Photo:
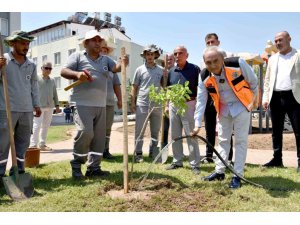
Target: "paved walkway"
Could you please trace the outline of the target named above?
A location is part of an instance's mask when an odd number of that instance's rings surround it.
[[[69,160],[73,158],[72,152],[73,142],[73,138],[68,140],[51,144],[48,145],[54,150],[50,152],[41,152],[40,159],[40,164],[65,160]],[[272,158],[273,152],[272,150],[266,150],[248,149],[248,151],[246,163],[261,165],[267,162]],[[123,149],[122,147],[123,143],[123,133],[116,130],[121,127],[124,123],[118,122],[113,124],[111,137],[110,150],[111,154],[123,154]],[[284,166],[289,167],[297,167],[296,152],[294,151],[283,151],[283,162]],[[129,155],[133,153],[134,147],[134,139],[133,135],[129,135],[128,142]],[[205,155],[205,145],[200,145],[200,151],[201,155]],[[149,146],[149,138],[145,138],[144,143],[144,149],[147,149],[147,146]],[[184,154],[188,155],[187,145],[184,142]],[[10,168],[11,162],[10,164],[10,159],[7,168]],[[169,154],[173,154],[170,148],[169,150]],[[130,122],[127,124],[134,124],[134,122]],[[145,152],[147,155],[148,153],[146,150]]]

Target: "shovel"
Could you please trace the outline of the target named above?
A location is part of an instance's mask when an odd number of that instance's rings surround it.
[[[32,182],[32,178],[30,174],[27,173],[21,174],[18,173],[18,168],[17,164],[16,153],[12,123],[12,118],[11,114],[9,97],[8,92],[8,86],[6,72],[6,66],[4,65],[1,70],[3,85],[4,92],[5,104],[7,115],[9,130],[9,136],[11,149],[12,165],[12,169],[13,174],[8,177],[3,177],[3,183],[7,193],[13,200],[23,200],[33,196],[34,190]],[[3,47],[1,35],[0,36],[0,55],[3,56]]]

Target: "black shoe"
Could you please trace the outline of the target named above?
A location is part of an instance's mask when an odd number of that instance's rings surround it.
[[[199,175],[200,173],[200,167],[192,167],[192,171],[195,175]]]
[[[273,158],[272,160],[267,163],[262,166],[264,167],[283,167],[282,159],[277,159]]]
[[[211,174],[210,175],[203,178],[204,181],[209,181],[220,180],[218,181],[224,180],[225,176],[225,174],[223,173],[220,174],[215,172]]]
[[[109,151],[109,149],[105,149],[103,153],[103,158],[105,159],[109,159],[109,160],[114,158],[114,157]]]
[[[149,158],[152,159],[153,157],[153,151],[149,151]]]
[[[72,178],[76,180],[79,180],[84,178],[83,174],[82,173],[81,168],[73,168],[72,166]]]
[[[212,157],[204,157],[201,161],[201,163],[205,164],[214,163],[214,161]]]
[[[173,163],[167,167],[166,166],[166,170],[172,170],[184,167],[182,165],[178,165]]]
[[[3,179],[2,178],[6,176],[4,175],[0,175],[0,189],[3,185],[4,187],[3,183]]]
[[[87,172],[86,170],[85,176],[89,178],[96,177],[101,177],[110,175],[110,172],[108,171],[104,171],[99,168],[95,169],[92,169],[94,170],[88,169],[87,168]]]
[[[13,176],[14,175],[14,171],[11,169],[10,168],[9,175],[9,176]],[[23,170],[19,170],[18,172],[19,174],[23,174],[26,172]]]
[[[241,181],[239,177],[234,177],[236,176],[232,177],[232,179],[229,185],[229,188],[236,189],[241,187]]]
[[[143,159],[143,155],[141,154],[137,154],[134,158],[134,162],[136,163],[140,163],[144,161]]]

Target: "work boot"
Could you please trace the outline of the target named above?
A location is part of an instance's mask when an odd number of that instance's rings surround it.
[[[73,168],[72,166],[72,178],[76,180],[79,180],[84,178],[83,174],[82,173],[81,168]]]
[[[108,171],[104,171],[100,169],[102,168],[90,169],[88,168],[85,174],[86,177],[89,178],[98,177],[102,177],[110,175],[110,172]]]
[[[283,167],[282,159],[280,159],[272,158],[269,162],[263,165],[263,167]]]
[[[109,151],[109,149],[105,149],[103,153],[103,158],[105,159],[109,159],[109,160],[114,158],[114,157]]]

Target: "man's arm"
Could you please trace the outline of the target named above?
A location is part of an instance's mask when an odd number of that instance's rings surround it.
[[[131,94],[131,105],[130,109],[131,107],[131,112],[134,113],[135,113],[136,109],[136,105],[135,103],[138,90],[138,86],[134,84],[132,85]]]
[[[122,107],[122,98],[121,89],[120,85],[114,85],[113,87],[115,95],[116,95],[117,99],[117,105],[120,110]]]
[[[270,89],[270,82],[271,66],[271,62],[269,61],[266,72],[264,82],[264,87],[262,100],[262,104],[264,109],[267,110],[269,106],[269,95],[270,91],[273,91],[271,90]]]
[[[195,124],[195,128],[193,132],[192,131],[192,135],[196,135],[200,130],[205,110],[208,97],[208,93],[206,88],[203,82],[202,83],[201,75],[199,75],[199,80],[197,90],[197,100],[196,107],[194,115]]]
[[[239,63],[241,71],[246,81],[249,85],[255,96],[257,95],[258,89],[258,81],[257,76],[254,72],[251,66],[248,65],[243,59],[239,58]]]

